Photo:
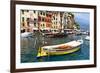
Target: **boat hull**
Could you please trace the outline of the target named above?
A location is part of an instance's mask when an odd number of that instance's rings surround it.
[[[51,52],[47,52],[41,48],[41,52],[38,52],[38,53],[37,57],[40,57],[53,55],[60,55],[69,54],[77,51],[81,48],[79,47],[78,47],[65,51],[59,51]]]
[[[39,48],[37,57],[39,57],[51,55],[62,55],[72,53],[78,51],[80,49],[80,45],[83,44],[83,40],[74,40],[76,41],[71,41],[67,43],[56,45],[46,46],[42,46],[44,47]]]

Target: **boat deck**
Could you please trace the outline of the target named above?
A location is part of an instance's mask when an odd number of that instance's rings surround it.
[[[59,51],[52,53],[47,53],[47,52],[42,49],[44,48],[41,48],[41,51],[38,51],[37,57],[40,57],[52,55],[62,55],[72,53],[77,51],[81,48],[79,47],[72,49],[68,51],[64,51],[60,52],[62,51],[58,52]]]
[[[51,55],[60,55],[65,54],[72,53],[79,50],[79,48],[80,50],[79,45],[83,44],[82,43],[80,40],[76,41],[77,40],[66,43],[57,45],[48,46],[44,46],[40,48],[39,48],[37,57],[39,57]],[[56,50],[59,49],[59,51]],[[67,48],[70,47],[69,49]],[[63,48],[63,52],[62,50]]]

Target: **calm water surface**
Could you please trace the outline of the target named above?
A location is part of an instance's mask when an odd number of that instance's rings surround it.
[[[22,63],[35,62],[43,62],[58,61],[62,61],[77,60],[88,60],[89,58],[89,48],[90,50],[89,45],[89,41],[85,40],[86,35],[68,35],[68,36],[60,38],[51,38],[37,37],[33,37],[21,38],[21,61]],[[38,52],[38,48],[45,45],[51,45],[64,43],[74,40],[81,39],[81,37],[84,41],[84,43],[79,47],[81,47],[79,51],[69,54],[56,56],[52,56],[42,57],[37,59],[37,57],[36,57]]]

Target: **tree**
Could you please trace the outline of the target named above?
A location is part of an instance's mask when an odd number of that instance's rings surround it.
[[[80,29],[80,25],[76,22],[75,23],[76,29],[80,30],[78,29]]]
[[[71,17],[74,18],[74,14],[72,12],[68,12],[68,16],[69,15],[73,16]]]

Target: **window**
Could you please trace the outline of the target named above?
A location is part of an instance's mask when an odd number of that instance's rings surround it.
[[[45,21],[44,17],[43,19],[42,17],[42,21]]]
[[[28,23],[29,22],[29,18],[27,18]]]
[[[33,10],[34,13],[37,13],[35,12],[37,11]]]
[[[57,21],[57,18],[56,19]]]
[[[41,26],[42,28],[42,23]]]
[[[22,22],[24,22],[24,17],[22,17]]]
[[[54,27],[55,29],[55,26]]]
[[[48,16],[51,17],[51,15]]]
[[[48,17],[48,14],[45,15]]]
[[[34,23],[34,27],[36,27],[36,23]]]
[[[43,23],[43,28],[45,26]]]
[[[39,15],[38,20],[39,21],[41,21],[41,17]]]
[[[42,15],[42,12],[39,13]]]
[[[29,26],[29,18],[27,18],[27,26]]]
[[[24,10],[22,10],[22,14],[24,14]]]
[[[25,25],[23,21],[22,24],[23,28]]]
[[[45,12],[43,12],[44,17],[45,16]]]
[[[55,17],[52,18],[55,20]]]
[[[27,24],[28,28],[30,26],[28,21]]]
[[[29,10],[26,10],[26,12],[29,12]]]
[[[36,18],[34,18],[35,23],[36,22]]]
[[[56,32],[56,30],[53,31]]]

